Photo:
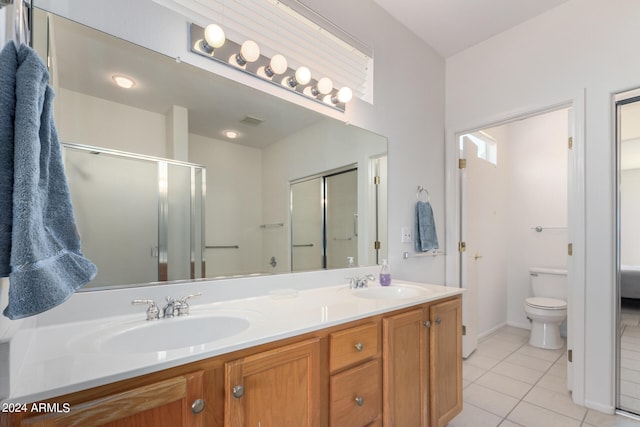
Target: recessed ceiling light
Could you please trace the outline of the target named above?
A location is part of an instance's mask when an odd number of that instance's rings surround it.
[[[136,84],[136,82],[132,79],[126,76],[122,75],[113,75],[112,78],[116,85],[117,85],[122,88],[128,89],[133,88]]]
[[[232,139],[236,139],[238,136],[238,132],[230,130],[226,131],[225,130],[224,134],[227,138]]]

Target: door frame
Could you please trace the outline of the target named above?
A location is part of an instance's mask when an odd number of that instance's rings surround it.
[[[445,262],[445,282],[447,286],[461,287],[462,266],[460,254],[457,249],[461,236],[461,179],[458,167],[459,149],[458,142],[461,135],[523,119],[559,109],[572,108],[572,122],[569,130],[572,135],[573,146],[568,155],[568,239],[573,245],[573,255],[568,257],[567,265],[571,308],[568,312],[568,328],[571,332],[570,347],[572,351],[572,362],[568,364],[567,374],[574,404],[584,405],[585,373],[585,319],[586,245],[585,148],[585,90],[580,90],[570,99],[544,105],[526,107],[492,117],[483,118],[471,123],[453,124],[448,123],[445,133],[446,189],[446,222],[445,227],[447,254]]]

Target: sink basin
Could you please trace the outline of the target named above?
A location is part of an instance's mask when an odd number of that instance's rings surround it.
[[[138,320],[100,329],[77,340],[75,344],[86,350],[102,352],[123,353],[139,353],[165,351],[195,346],[230,337],[240,333],[249,328],[251,322],[242,316],[226,315],[193,315],[155,320]]]
[[[352,294],[357,297],[371,299],[408,299],[423,296],[427,294],[426,290],[418,287],[400,286],[393,286],[380,286],[355,290]]]

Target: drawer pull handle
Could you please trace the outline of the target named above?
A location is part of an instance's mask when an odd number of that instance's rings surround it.
[[[234,397],[237,398],[241,398],[244,394],[245,391],[243,386],[241,385],[237,385],[233,387],[232,392]]]
[[[204,409],[205,405],[205,401],[202,399],[197,399],[192,403],[191,407],[192,413],[197,414],[201,413]]]
[[[362,407],[364,404],[364,397],[360,396],[357,396],[355,399],[356,404],[360,407]]]
[[[437,325],[441,324],[442,321],[441,318],[437,317],[435,321]]]
[[[363,344],[359,342],[355,344],[355,348],[358,352],[362,352],[364,348],[364,344]]]
[[[431,322],[427,320],[428,321],[424,321],[423,324],[424,327],[429,328],[431,327]]]

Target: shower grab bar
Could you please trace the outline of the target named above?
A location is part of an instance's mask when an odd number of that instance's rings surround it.
[[[284,227],[284,223],[272,223],[270,224],[262,224],[261,223],[260,228],[264,229],[269,228],[279,228]]]
[[[544,230],[559,229],[557,230],[567,229],[567,227],[566,226],[552,227],[544,227],[537,225],[539,226],[531,227],[531,229],[536,231],[537,232],[541,232]]]
[[[315,245],[312,243],[308,243],[310,244],[294,244],[291,246],[296,247],[312,247]]]
[[[206,249],[239,249],[239,245],[215,245],[213,246],[205,246]]]

